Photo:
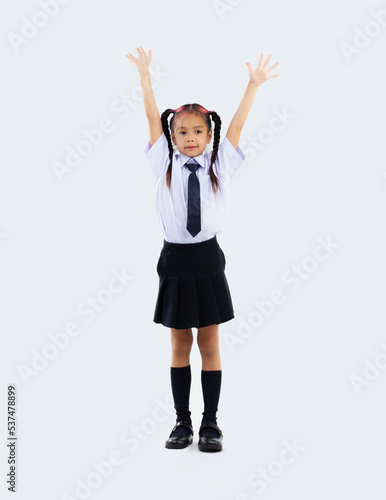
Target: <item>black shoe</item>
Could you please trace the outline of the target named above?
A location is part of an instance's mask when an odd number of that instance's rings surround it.
[[[188,422],[183,420],[177,422],[173,428],[168,439],[165,444],[165,448],[179,449],[184,448],[191,444],[193,440],[193,426]],[[182,426],[186,427],[190,430],[190,434],[187,436],[178,436],[172,437],[173,432],[177,429],[178,426]]]
[[[198,446],[200,451],[210,452],[221,451],[222,449],[223,434],[220,428],[213,422],[208,421],[201,424],[199,431],[199,436]],[[202,430],[207,427],[214,428],[217,432],[219,437],[218,438],[212,437],[206,437],[202,436]]]

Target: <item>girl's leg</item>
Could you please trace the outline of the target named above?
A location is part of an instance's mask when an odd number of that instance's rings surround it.
[[[189,409],[189,402],[191,382],[191,377],[190,354],[193,341],[193,336],[191,328],[187,329],[177,329],[171,328],[171,365],[170,370],[172,393],[177,417],[176,422],[184,420],[191,424],[191,413]],[[189,436],[190,432],[188,428],[179,426],[170,436],[176,438],[184,436]]]
[[[219,346],[219,325],[216,324],[201,328],[198,328],[197,341],[202,359],[201,379],[204,403],[204,410],[201,424],[209,421],[217,424],[216,414],[218,409],[218,404],[220,393],[222,373]],[[214,429],[205,428],[202,435],[205,437],[218,437],[217,433]]]
[[[189,365],[190,361],[190,354],[193,342],[193,334],[191,328],[187,329],[177,329],[171,328],[171,367],[183,367]]]
[[[202,370],[221,370],[221,364],[219,346],[219,324],[215,324],[206,327],[198,328],[197,339],[198,346],[201,354],[202,360]]]

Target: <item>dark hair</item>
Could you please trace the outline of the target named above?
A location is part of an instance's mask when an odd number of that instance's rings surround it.
[[[169,129],[168,118],[171,113],[174,113],[170,121],[170,128],[173,133],[177,116],[184,114],[192,114],[197,113],[202,115],[207,126],[208,131],[212,129],[211,122],[211,117],[215,125],[214,130],[213,148],[209,170],[210,178],[214,192],[216,193],[217,189],[220,189],[219,185],[219,181],[213,170],[213,164],[216,159],[220,141],[221,120],[218,114],[214,111],[209,111],[202,106],[196,103],[191,104],[185,104],[174,110],[169,108],[164,111],[161,115],[162,128],[168,142],[170,162],[166,174],[166,180],[168,188],[170,189],[172,168],[173,146]]]

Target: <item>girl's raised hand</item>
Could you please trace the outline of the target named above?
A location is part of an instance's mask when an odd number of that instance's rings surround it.
[[[249,62],[245,62],[249,69],[250,81],[257,86],[261,85],[263,83],[269,79],[279,76],[279,74],[271,75],[269,73],[273,68],[280,63],[277,62],[269,68],[267,68],[268,62],[272,55],[269,55],[263,66],[262,64],[263,53],[261,53],[260,58],[257,69],[253,70]]]
[[[130,53],[129,52],[126,56],[137,68],[140,74],[144,70],[148,69],[152,58],[151,50],[150,49],[147,56],[142,46],[141,45],[139,49],[137,46],[138,56],[138,58],[136,58]]]

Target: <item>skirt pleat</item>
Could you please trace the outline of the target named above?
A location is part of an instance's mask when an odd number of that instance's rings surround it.
[[[234,318],[234,311],[230,291],[225,273],[225,256],[215,236],[209,240],[193,244],[184,244],[164,242],[157,265],[157,272],[159,276],[159,286],[153,321],[177,329],[184,329],[194,327],[198,328],[225,322]]]

